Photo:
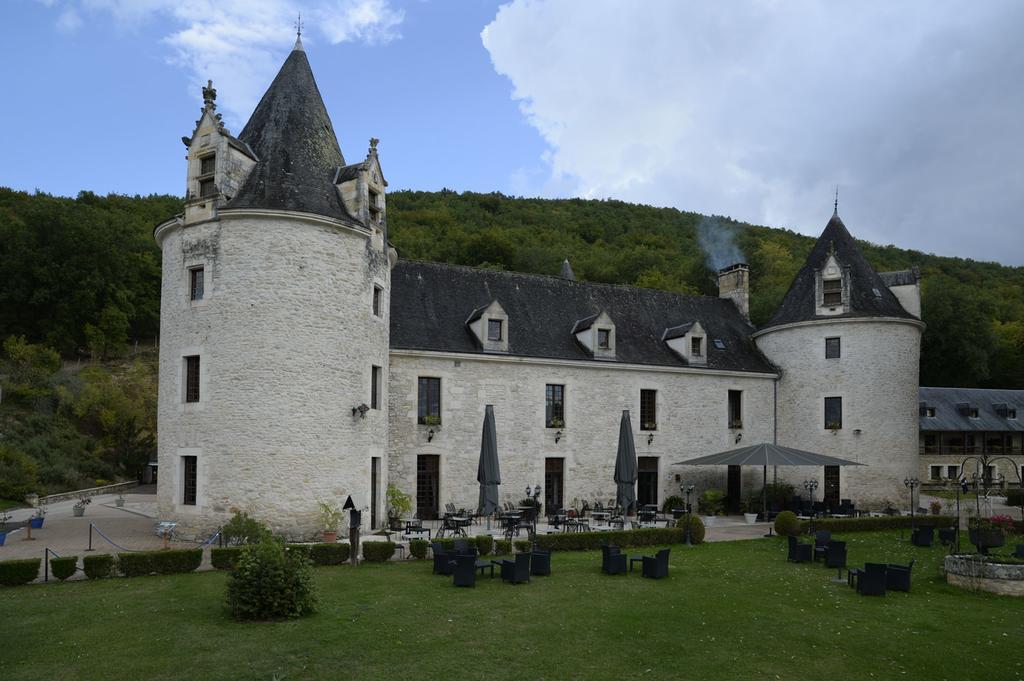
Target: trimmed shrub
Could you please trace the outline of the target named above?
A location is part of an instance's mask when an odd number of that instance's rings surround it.
[[[697,515],[690,514],[682,517],[677,521],[676,526],[684,532],[680,541],[685,543],[686,529],[688,523],[689,525],[690,540],[692,544],[700,544],[704,541],[706,530],[703,520]]]
[[[392,557],[395,551],[395,543],[386,541],[382,542],[373,541],[363,543],[362,547],[363,559],[369,562],[386,562]]]
[[[132,577],[153,574],[173,574],[191,572],[198,568],[202,560],[202,550],[197,548],[125,553],[118,553],[118,568],[125,577]]]
[[[662,512],[665,514],[670,514],[675,509],[685,509],[685,500],[682,496],[674,495],[666,498],[662,506]]]
[[[698,501],[699,512],[704,515],[717,515],[723,513],[725,509],[726,494],[722,490],[716,489],[708,489],[701,494]]]
[[[533,543],[529,540],[513,540],[513,546],[516,553],[529,553],[532,549]]]
[[[649,529],[603,532],[566,533],[543,535],[537,535],[536,542],[538,548],[544,550],[599,550],[603,544],[613,544],[620,547],[635,547],[654,546],[678,543],[683,542],[683,532],[677,528],[653,528]]]
[[[211,548],[211,563],[214,568],[220,570],[230,570],[234,568],[244,548],[243,546],[231,546],[227,547],[215,547]]]
[[[477,535],[475,539],[477,550],[480,556],[490,555],[494,549],[494,538],[489,535]]]
[[[245,546],[228,579],[226,599],[232,616],[241,620],[263,620],[302,616],[314,611],[316,599],[313,589],[311,563],[300,552],[287,550],[283,544],[266,536],[260,543]]]
[[[50,567],[53,575],[62,581],[66,580],[76,572],[78,556],[67,556],[65,557],[54,558],[50,560]]]
[[[257,543],[263,538],[270,535],[270,531],[267,526],[243,512],[236,512],[230,520],[221,528],[221,536],[226,546],[236,546]]]
[[[309,556],[313,563],[317,565],[338,565],[343,563],[349,559],[350,555],[350,545],[346,543],[320,543],[310,546]]]
[[[905,528],[910,528],[912,518],[908,516],[885,516],[881,517],[833,518],[818,519],[813,521],[813,528],[817,530],[829,530],[835,532],[847,532],[870,531]],[[949,516],[918,515],[913,519],[916,526],[930,526],[939,528],[955,527],[956,518]],[[812,521],[800,521],[800,531],[805,533],[810,531]],[[785,512],[779,515],[776,520],[776,533],[783,534],[779,529],[778,520]]]
[[[412,539],[409,543],[409,551],[412,556],[418,559],[425,559],[430,544],[427,540],[419,539]]]
[[[781,536],[797,536],[801,534],[803,529],[800,521],[792,511],[783,511],[776,516],[774,528],[776,533]],[[828,529],[822,527],[819,529]]]
[[[4,561],[0,562],[0,585],[9,586],[16,586],[29,583],[38,577],[41,561],[40,557],[39,558],[25,559]]]
[[[109,554],[100,554],[98,555],[91,555],[83,557],[83,570],[88,579],[100,579],[112,576],[114,565],[114,556]]]
[[[296,553],[304,558],[308,561],[312,561],[311,554],[311,544],[301,544],[285,543],[284,546],[285,550]]]
[[[510,555],[512,551],[512,547],[511,540],[494,540],[494,554],[503,556]]]

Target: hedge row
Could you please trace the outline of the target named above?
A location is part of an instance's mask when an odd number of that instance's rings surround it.
[[[118,569],[125,577],[132,577],[153,574],[172,574],[190,572],[198,568],[202,560],[202,549],[184,549],[123,553],[118,553]]]
[[[34,580],[38,576],[41,563],[41,558],[33,558],[31,559],[12,560],[0,562],[0,585],[9,586],[16,586],[29,583]]]
[[[395,552],[396,544],[392,542],[369,541],[362,544],[362,549],[363,559],[369,562],[385,562],[389,560]]]
[[[114,563],[114,556],[109,554],[88,555],[83,558],[83,570],[89,579],[99,579],[109,577],[112,575]]]
[[[938,528],[946,528],[955,526],[956,518],[949,516],[926,515],[913,518],[906,516],[861,517],[853,518],[825,518],[812,521],[801,521],[801,532],[809,533],[813,524],[814,530],[827,530],[835,532],[848,532],[871,531],[906,528],[910,528],[912,519],[916,526],[930,526]]]
[[[425,559],[430,545],[429,541],[422,539],[411,539],[409,545],[409,551],[412,556],[418,559]]]
[[[489,535],[478,535],[478,536],[464,540],[475,546],[479,555],[483,556],[492,554],[495,549],[495,541],[493,537]],[[448,551],[454,550],[454,544],[457,538],[451,537],[436,538],[431,541],[439,544]],[[421,557],[410,549],[411,553],[417,558]],[[409,545],[412,546],[412,542],[417,540],[412,540]]]
[[[350,545],[346,543],[335,543],[299,544],[287,544],[286,548],[302,555],[316,565],[338,565],[347,561],[350,556]],[[214,568],[220,570],[233,570],[245,546],[232,546],[228,547],[216,547],[211,549],[211,563]]]
[[[512,554],[512,545],[511,541],[502,539],[503,540],[494,540],[494,555],[504,556]]]
[[[684,542],[684,530],[680,528],[652,528],[648,529],[602,532],[566,533],[538,535],[535,541],[539,549],[546,550],[599,550],[603,544],[613,544],[621,548],[653,546]]]
[[[78,556],[68,556],[55,558],[50,560],[50,567],[52,572],[55,577],[63,581],[71,577],[77,569]]]

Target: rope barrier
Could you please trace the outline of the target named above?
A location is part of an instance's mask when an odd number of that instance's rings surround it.
[[[202,543],[199,548],[204,548],[209,545],[214,541],[220,536],[220,531],[214,533],[211,537]]]
[[[133,549],[122,546],[118,544],[105,535],[97,526],[92,525],[92,529],[96,532],[109,543],[120,550],[128,552],[141,552],[150,550],[152,549]],[[220,535],[219,530],[206,540],[201,543],[198,548],[202,549],[213,543]]]

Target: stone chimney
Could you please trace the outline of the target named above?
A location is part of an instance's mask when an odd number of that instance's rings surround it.
[[[718,271],[719,298],[731,299],[745,319],[749,319],[749,266],[745,263],[735,263]]]

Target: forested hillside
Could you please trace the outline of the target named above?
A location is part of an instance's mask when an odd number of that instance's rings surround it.
[[[153,227],[181,210],[180,197],[98,196],[84,191],[74,199],[0,189],[0,341],[4,342],[0,415],[0,496],[18,496],[1,483],[25,478],[53,490],[106,478],[130,476],[152,453],[155,400],[155,355],[152,345],[159,331],[160,257],[152,236]],[[740,259],[751,265],[751,314],[755,324],[764,322],[780,301],[815,240],[792,232],[738,223],[730,219],[613,201],[521,199],[494,194],[401,191],[388,194],[389,236],[402,257],[557,275],[562,259],[568,257],[579,279],[712,295],[716,293],[714,269]],[[1024,268],[1014,268],[864,243],[866,258],[880,271],[919,267],[923,276],[925,335],[920,379],[924,385],[1024,388]]]

